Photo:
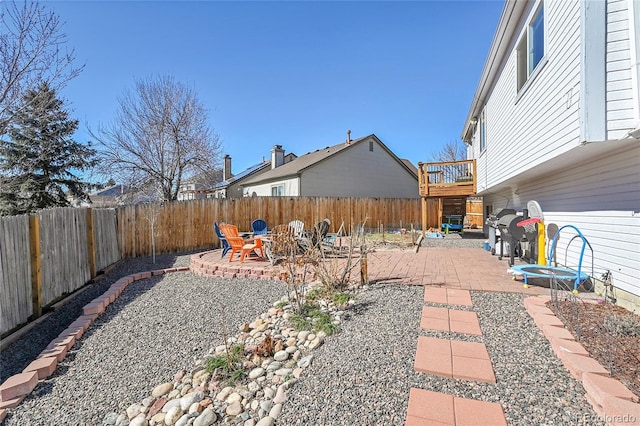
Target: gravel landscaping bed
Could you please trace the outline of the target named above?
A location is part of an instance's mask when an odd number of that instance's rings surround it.
[[[124,412],[129,405],[148,397],[154,386],[172,379],[175,373],[184,368],[189,368],[206,355],[209,349],[222,343],[222,324],[226,326],[227,332],[234,333],[243,323],[253,320],[287,292],[284,284],[273,281],[211,279],[199,277],[189,272],[178,272],[134,282],[107,309],[75,345],[50,378],[40,385],[16,408],[11,410],[5,421],[5,425],[48,425],[53,424],[86,425],[101,424],[106,412]],[[221,313],[221,305],[225,305],[225,318]]]
[[[91,284],[82,289],[67,302],[52,312],[41,322],[32,328],[13,343],[0,352],[0,383],[4,382],[7,378],[20,372],[44,350],[46,346],[82,314],[82,307],[92,300],[106,292],[111,285],[121,277],[138,272],[174,267],[189,266],[190,254],[167,254],[156,256],[156,263],[153,263],[151,256],[124,260],[115,264],[114,268]]]
[[[314,362],[303,379],[295,387],[283,410],[280,424],[293,425],[403,425],[405,419],[410,388],[414,387],[469,398],[502,403],[508,423],[512,425],[538,425],[583,424],[598,425],[597,417],[584,397],[585,390],[569,373],[555,356],[548,342],[530,318],[523,305],[521,294],[472,293],[473,309],[478,315],[483,333],[482,338],[421,330],[419,325],[422,306],[423,287],[375,286],[359,294],[356,306],[348,320],[343,323],[343,332],[329,339],[317,350]],[[413,364],[418,335],[485,342],[494,367],[497,384],[480,383],[438,377],[414,372]]]
[[[483,333],[482,337],[428,331],[419,329],[424,287],[395,285],[374,285],[356,292],[356,304],[345,313],[339,334],[327,337],[323,345],[314,350],[314,360],[291,390],[276,424],[283,425],[404,425],[410,388],[414,387],[502,404],[508,422],[512,425],[601,424],[584,397],[585,390],[566,370],[524,308],[522,295],[472,292],[473,310],[477,313]],[[222,323],[227,324],[227,332],[234,335],[242,324],[252,321],[286,293],[285,285],[277,282],[240,279],[229,280],[200,277],[188,272],[180,272],[133,282],[75,345],[53,375],[35,389],[5,420],[6,425],[47,425],[54,424],[101,425],[107,413],[124,411],[130,405],[148,397],[155,386],[169,380],[181,369],[190,370],[210,349],[222,343]],[[2,374],[8,376],[20,371],[72,321],[80,315],[82,306],[103,292],[119,277],[135,272],[189,264],[189,255],[158,257],[158,263],[151,266],[148,258],[122,261],[114,270],[2,352]],[[497,384],[480,383],[438,377],[414,372],[413,365],[419,335],[485,342],[495,371]],[[481,246],[483,240],[447,237],[440,244]],[[225,305],[226,319],[221,316],[220,305]]]

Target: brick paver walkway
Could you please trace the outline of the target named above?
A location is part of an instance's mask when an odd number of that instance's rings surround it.
[[[456,379],[480,382],[497,383],[489,354],[484,343],[419,336],[414,366],[416,372]],[[501,404],[456,397],[446,394],[411,387],[405,426],[419,426],[440,424],[457,426],[474,424],[507,425]],[[443,305],[443,307],[423,306],[421,320],[421,328],[442,331],[452,331],[458,333],[478,335],[482,334],[476,313],[474,311],[450,309],[448,305],[473,306],[469,290],[432,287],[425,287],[423,301]]]
[[[507,273],[508,265],[507,260],[500,261],[488,252],[478,248],[443,248],[421,247],[417,254],[411,249],[381,249],[368,253],[368,277],[371,283],[395,283],[405,285],[417,285],[441,287],[452,290],[459,289],[482,291],[515,292],[533,295],[548,294],[548,289],[532,286],[526,290],[521,281],[514,281],[511,275]],[[268,261],[256,258],[247,259],[243,264],[236,260],[229,262],[228,255],[221,259],[221,250],[215,250],[194,255],[191,262],[191,270],[202,275],[221,276],[247,276],[254,275],[258,277],[271,278],[278,271]],[[357,267],[351,274],[351,281],[358,282],[360,278],[360,271]],[[451,291],[450,296],[456,295]]]

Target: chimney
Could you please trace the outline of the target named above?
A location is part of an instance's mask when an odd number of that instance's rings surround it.
[[[283,150],[281,145],[274,145],[274,147],[271,151],[271,169],[274,169],[284,164],[284,150]]]
[[[232,176],[231,167],[231,158],[228,154],[224,156],[223,165],[223,180],[225,181],[229,180]]]
[[[350,145],[351,141],[351,130],[347,130],[347,134],[346,145]]]

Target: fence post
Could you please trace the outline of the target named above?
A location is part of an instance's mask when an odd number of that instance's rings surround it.
[[[88,254],[89,260],[88,258],[90,273],[90,277],[93,278],[96,276],[96,257],[94,239],[94,228],[93,213],[91,208],[87,208],[87,232]]]
[[[426,197],[421,197],[421,207],[422,227],[422,236],[424,237],[426,233],[427,225],[427,201]]]
[[[367,250],[365,246],[361,245],[360,247],[361,261],[361,269],[360,273],[361,277],[361,285],[368,285],[369,283],[368,277]]]
[[[29,220],[30,250],[31,260],[31,273],[32,295],[33,319],[37,318],[41,316],[42,312],[42,287],[41,264],[40,230],[39,225],[39,217],[36,215],[30,215]]]

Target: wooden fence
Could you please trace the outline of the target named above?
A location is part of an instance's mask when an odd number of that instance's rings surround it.
[[[42,309],[83,286],[101,270],[123,258],[152,255],[151,230],[154,229],[156,253],[171,253],[210,249],[220,246],[213,229],[213,221],[235,223],[241,231],[249,231],[252,220],[259,218],[265,219],[270,227],[301,219],[308,229],[324,218],[332,219],[331,232],[336,232],[342,223],[347,231],[354,225],[359,225],[366,219],[366,228],[377,228],[383,224],[386,230],[405,228],[419,228],[421,221],[420,199],[395,199],[308,197],[257,197],[236,199],[207,199],[158,204],[142,204],[109,209],[85,209],[63,208],[45,210],[37,214],[0,218],[0,336],[5,334],[41,314]]]
[[[124,258],[150,255],[152,251],[151,240],[151,228],[153,224],[156,253],[166,253],[214,248],[219,246],[219,241],[213,230],[213,221],[231,223],[237,225],[240,231],[249,231],[252,219],[263,218],[270,228],[279,224],[284,224],[297,219],[303,221],[308,229],[326,217],[332,221],[330,232],[336,232],[343,222],[347,231],[351,225],[358,225],[367,218],[366,226],[372,228],[384,225],[386,229],[420,227],[421,220],[420,199],[335,198],[327,197],[255,197],[234,199],[202,199],[169,203],[162,206],[155,204],[139,204],[118,208],[118,226],[120,250]]]
[[[100,210],[67,208],[46,209],[34,215],[25,215],[0,218],[0,320],[0,335],[28,321],[29,317],[37,317],[42,313],[42,309],[83,286],[100,270],[120,259],[117,241],[117,226],[115,210]]]
[[[26,321],[32,313],[31,292],[31,265],[29,219],[29,215],[18,215],[20,216],[0,217],[0,334],[5,332]]]

